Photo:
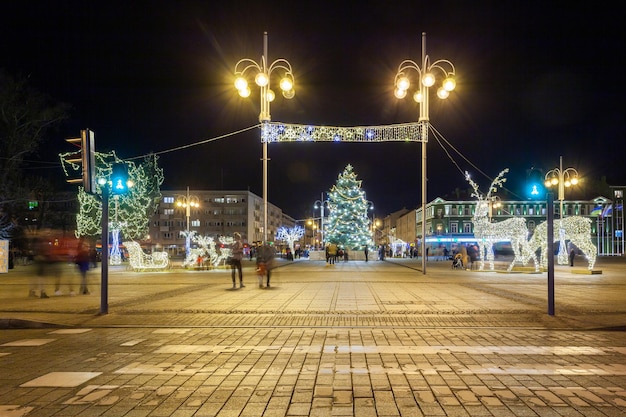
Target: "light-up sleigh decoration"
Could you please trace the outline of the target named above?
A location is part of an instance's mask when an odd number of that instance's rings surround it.
[[[129,255],[129,262],[132,269],[136,271],[158,270],[167,268],[169,265],[169,256],[167,252],[154,252],[151,254],[145,254],[138,242],[133,241],[123,242],[128,251]]]

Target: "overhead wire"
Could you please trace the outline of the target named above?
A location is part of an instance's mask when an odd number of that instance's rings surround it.
[[[464,177],[466,173],[462,170],[457,162],[452,156],[448,150],[443,143],[444,143],[448,146],[456,153],[466,162],[477,171],[482,175],[489,180],[493,182],[494,179],[484,172],[473,163],[466,157],[445,138],[436,128],[429,124],[431,130],[437,142],[454,165]],[[516,193],[509,189],[505,187],[500,187],[509,193],[519,199],[524,199]]]
[[[154,152],[129,158],[125,158],[125,160],[131,160],[143,158],[150,155],[159,155],[190,148],[222,139],[243,133],[250,130],[260,127],[260,124],[256,124],[249,127],[215,137],[184,145],[169,149],[157,152]]]

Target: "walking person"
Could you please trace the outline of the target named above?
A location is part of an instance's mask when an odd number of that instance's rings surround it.
[[[87,284],[87,272],[89,271],[91,262],[90,255],[90,247],[88,243],[85,239],[81,238],[79,242],[76,255],[75,262],[79,270],[81,277],[79,294],[87,295],[90,294]]]
[[[365,262],[368,262],[368,259],[369,249],[367,245],[366,244],[364,250]]]
[[[233,289],[237,288],[236,283],[236,274],[237,270],[240,284],[240,288],[244,288],[245,286],[243,283],[242,262],[243,254],[243,244],[241,240],[241,235],[235,231],[234,236],[235,241],[232,245],[231,250],[231,273],[232,279]]]
[[[270,288],[270,283],[271,271],[274,266],[275,251],[273,247],[267,244],[263,244],[259,249],[257,255],[257,271],[259,282],[259,288],[263,288],[263,276],[266,276],[266,287]]]
[[[328,253],[329,263],[333,265],[334,265],[337,257],[338,251],[338,247],[336,243],[330,243],[328,247]]]

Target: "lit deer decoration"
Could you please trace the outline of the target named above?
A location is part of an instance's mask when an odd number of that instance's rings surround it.
[[[479,270],[484,270],[484,263],[485,257],[489,262],[491,270],[494,270],[494,259],[493,246],[496,241],[510,241],[514,254],[514,259],[508,267],[506,271],[510,271],[517,262],[525,264],[528,257],[528,230],[525,219],[520,217],[515,217],[496,223],[492,223],[489,217],[489,206],[492,201],[492,193],[496,192],[507,179],[503,176],[509,171],[508,168],[500,172],[490,185],[488,193],[485,195],[480,194],[478,185],[472,180],[466,171],[466,179],[475,191],[470,195],[477,198],[475,210],[472,220],[474,227],[474,235],[477,240],[479,248],[479,257],[480,261]]]
[[[569,216],[555,222],[553,241],[555,242],[568,240],[582,251],[588,261],[588,269],[593,270],[596,261],[597,249],[593,243],[591,237],[591,220],[580,216]],[[547,222],[543,222],[535,227],[533,234],[529,242],[529,248],[528,257],[532,257],[537,266],[536,251],[541,248],[541,268],[547,268],[548,259],[547,248],[548,243]]]

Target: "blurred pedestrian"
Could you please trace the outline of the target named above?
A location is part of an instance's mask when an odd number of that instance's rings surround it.
[[[79,241],[75,261],[80,273],[81,279],[79,293],[85,295],[91,294],[88,289],[87,278],[87,272],[89,271],[91,262],[90,250],[90,246],[88,242],[83,237]]]
[[[243,279],[242,266],[241,262],[243,257],[243,244],[241,240],[241,235],[235,231],[234,236],[235,240],[231,248],[231,273],[232,279],[233,289],[237,288],[236,285],[236,274],[237,270],[240,284],[240,288],[244,288]]]
[[[369,250],[368,245],[365,245],[364,251],[365,261],[366,262],[368,262],[368,258]]]
[[[270,287],[271,270],[275,267],[275,251],[273,247],[267,244],[263,244],[258,250],[257,257],[257,269],[256,269],[259,281],[259,288],[263,288],[263,277],[266,276],[266,287]]]
[[[46,239],[40,237],[34,242],[33,257],[36,267],[36,275],[31,279],[31,283],[29,292],[29,296],[32,297],[49,298],[45,290],[44,284],[48,271],[48,267],[50,255],[50,248]],[[39,291],[39,295],[37,295],[37,291]]]

